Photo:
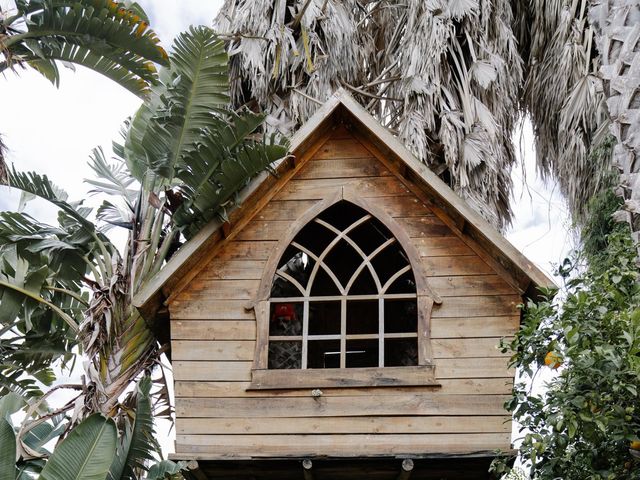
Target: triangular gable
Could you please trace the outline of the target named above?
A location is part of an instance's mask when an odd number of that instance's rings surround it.
[[[275,187],[284,185],[317,150],[341,121],[346,118],[353,127],[354,135],[359,136],[376,149],[378,158],[394,165],[395,174],[417,188],[419,196],[426,197],[436,212],[440,211],[452,230],[476,246],[477,253],[524,295],[537,296],[537,288],[554,288],[556,284],[523,255],[480,215],[472,209],[436,175],[425,165],[416,158],[387,130],[345,91],[341,89],[333,95],[316,112],[294,135],[291,142],[291,157],[282,160],[275,167],[276,176],[265,173],[258,176],[241,192],[239,206],[230,214],[228,222],[213,220],[175,254],[153,280],[146,284],[134,300],[134,304],[144,313],[155,311],[166,299],[179,293],[216,252],[215,246],[224,238],[242,229],[247,223],[275,194]]]

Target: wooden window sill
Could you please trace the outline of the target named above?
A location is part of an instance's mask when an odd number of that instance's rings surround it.
[[[247,390],[267,390],[271,389],[324,388],[383,387],[406,386],[440,386],[435,379],[435,367],[431,365],[418,365],[420,366],[397,367],[346,368],[316,369],[284,369],[280,370],[252,369],[252,381]]]

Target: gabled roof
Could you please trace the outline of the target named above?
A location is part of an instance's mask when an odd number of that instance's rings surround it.
[[[288,181],[301,164],[309,159],[316,150],[311,148],[328,135],[335,126],[346,120],[358,134],[365,138],[388,159],[400,166],[399,174],[414,184],[425,193],[436,212],[441,211],[449,220],[449,227],[475,245],[482,258],[499,272],[511,279],[510,283],[524,295],[535,297],[539,288],[556,288],[554,282],[543,272],[522,254],[479,214],[470,208],[459,196],[388,131],[344,90],[340,89],[329,98],[303,126],[296,132],[291,141],[291,157],[281,160],[275,167],[276,176],[264,173],[255,178],[240,194],[239,205],[229,216],[229,221],[214,220],[180,248],[155,277],[143,287],[134,299],[134,303],[143,313],[155,311],[167,298],[171,298],[185,286],[215,253],[210,252],[219,241],[243,228],[247,223],[275,194],[272,187],[276,184]]]

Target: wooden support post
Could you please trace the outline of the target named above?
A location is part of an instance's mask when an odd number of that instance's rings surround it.
[[[401,471],[397,478],[397,480],[408,480],[411,475],[412,472],[414,467],[414,462],[410,459],[404,459],[401,465]]]
[[[306,480],[313,480],[314,478],[312,471],[313,465],[312,461],[309,459],[304,459],[302,463],[304,478]]]
[[[196,460],[192,460],[187,463],[186,467],[191,477],[195,478],[197,480],[207,480],[207,478],[204,473],[200,470],[198,462]]]

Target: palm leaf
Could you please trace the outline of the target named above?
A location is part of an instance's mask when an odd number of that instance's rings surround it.
[[[0,478],[8,480],[13,480],[16,475],[16,438],[14,430],[10,423],[4,418],[4,417],[0,417]]]
[[[138,4],[132,9],[126,9],[123,5],[107,0],[78,0],[70,1],[48,0],[33,0],[29,2],[20,1],[16,4],[21,15],[12,16],[13,24],[5,26],[17,32],[3,40],[4,47],[10,53],[9,60],[0,66],[0,70],[11,67],[11,62],[24,62],[41,73],[55,84],[60,80],[56,61],[70,62],[90,68],[114,80],[137,95],[147,95],[149,86],[158,80],[153,62],[164,65],[168,64],[167,54],[160,46],[155,32],[148,28],[148,19]]]
[[[272,138],[269,142],[258,142],[247,138],[263,121],[262,116],[246,112],[242,115],[229,114],[226,120],[220,119],[215,121],[214,128],[206,130],[206,137],[198,150],[188,155],[184,166],[178,170],[177,176],[183,182],[179,189],[185,200],[172,217],[174,222],[182,230],[188,239],[192,236],[219,212],[220,208],[253,177],[287,154],[287,145],[275,143]]]
[[[113,421],[97,413],[88,417],[76,427],[69,434],[57,447],[39,476],[41,480],[104,480],[107,474],[116,451],[117,430]]]
[[[144,376],[137,385],[135,418],[132,426],[127,425],[116,455],[110,469],[107,480],[119,480],[127,478],[135,478],[135,470],[146,469],[145,462],[154,459],[154,455],[161,450],[154,438],[155,433],[153,419],[153,412],[150,394],[152,379],[148,376]]]
[[[191,27],[189,31],[179,35],[174,44],[174,51],[171,56],[172,66],[162,90],[158,93],[162,98],[161,102],[156,101],[151,104],[152,108],[144,107],[133,120],[132,129],[135,135],[127,139],[126,149],[136,151],[133,140],[140,140],[145,152],[150,169],[168,179],[173,179],[174,169],[184,161],[184,156],[197,149],[198,145],[202,138],[202,130],[210,125],[215,110],[227,105],[228,99],[226,93],[228,89],[226,64],[227,60],[223,42],[218,39],[210,28],[202,27]]]

